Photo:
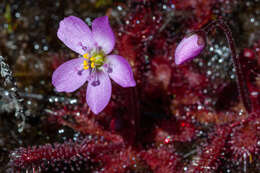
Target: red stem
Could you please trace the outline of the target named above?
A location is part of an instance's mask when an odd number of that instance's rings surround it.
[[[231,30],[230,29],[223,19],[219,19],[211,23],[203,29],[204,31],[208,32],[214,27],[218,27],[224,32],[226,37],[228,41],[229,46],[231,51],[231,55],[236,72],[237,80],[237,85],[239,93],[240,96],[244,106],[249,114],[250,113],[252,112],[252,107],[248,89],[246,82],[245,77],[242,71],[242,68],[241,63],[240,63],[238,54],[236,52],[235,44],[233,39]]]
[[[133,87],[129,89],[129,111],[128,109],[129,113],[128,115],[130,115],[129,119],[130,127],[132,128],[131,131],[132,136],[129,136],[130,140],[128,141],[131,145],[135,145],[137,140],[137,137],[139,129],[140,118],[139,101],[137,93],[138,92],[136,87]]]

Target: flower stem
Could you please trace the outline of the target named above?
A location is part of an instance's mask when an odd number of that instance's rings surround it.
[[[139,105],[138,92],[136,87],[133,87],[129,89],[129,97],[130,101],[129,106],[129,113],[130,127],[132,128],[131,131],[132,136],[129,138],[131,138],[129,143],[133,145],[138,144],[136,143],[137,139],[137,136],[139,131],[140,117],[140,113],[139,109],[140,107]]]
[[[248,89],[246,82],[245,77],[243,73],[241,64],[239,60],[239,56],[236,52],[235,42],[234,41],[232,35],[232,33],[229,27],[222,18],[214,21],[202,29],[207,33],[213,28],[218,27],[224,32],[230,48],[231,52],[231,57],[233,61],[234,66],[236,71],[237,81],[237,85],[239,93],[240,96],[244,106],[248,113],[251,113],[252,111],[252,107]]]

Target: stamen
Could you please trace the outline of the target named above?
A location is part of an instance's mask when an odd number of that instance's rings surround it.
[[[95,57],[91,57],[90,60],[91,61],[95,61]]]
[[[83,65],[84,69],[88,69],[90,68],[94,70],[96,68],[101,68],[99,67],[103,66],[104,62],[104,57],[101,51],[101,54],[100,52],[96,53],[98,52],[93,52],[92,50],[92,53],[86,53],[82,55],[84,59],[84,61]]]
[[[89,67],[88,62],[85,60],[83,62],[83,67],[86,71]]]
[[[93,61],[91,64],[91,68],[95,68],[95,63]]]
[[[83,58],[88,59],[89,58],[89,54],[88,53],[84,53],[86,54],[83,54]]]

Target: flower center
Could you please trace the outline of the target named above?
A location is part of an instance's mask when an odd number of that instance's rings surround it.
[[[90,68],[93,69],[99,68],[103,66],[105,59],[104,53],[101,51],[99,52],[94,52],[90,54],[88,53],[83,54],[84,61],[83,62],[83,69],[87,70],[88,69]]]

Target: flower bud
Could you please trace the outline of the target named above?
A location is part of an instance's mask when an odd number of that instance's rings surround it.
[[[205,42],[203,37],[197,34],[193,34],[189,36],[182,39],[182,40],[177,47],[175,51],[175,63],[178,65],[184,62],[185,61],[195,57],[195,56],[199,55],[201,51],[202,51],[205,46]]]

